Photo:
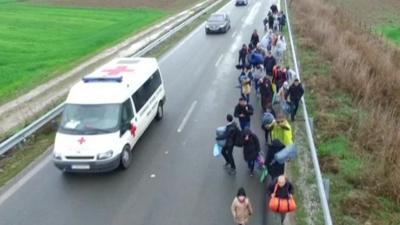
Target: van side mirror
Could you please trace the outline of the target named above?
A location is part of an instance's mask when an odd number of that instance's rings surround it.
[[[126,123],[121,124],[120,132],[120,136],[123,136],[121,135],[125,134],[126,131],[130,130],[132,125],[131,124],[130,122]]]

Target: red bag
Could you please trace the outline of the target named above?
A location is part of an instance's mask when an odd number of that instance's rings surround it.
[[[293,197],[291,197],[287,199],[283,198],[274,197],[270,199],[269,203],[269,207],[273,212],[280,213],[286,213],[295,211],[297,207],[296,203]],[[274,192],[274,196],[276,196],[276,192],[278,187],[278,184],[276,184]]]

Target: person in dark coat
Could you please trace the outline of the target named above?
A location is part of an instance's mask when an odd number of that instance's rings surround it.
[[[283,9],[280,13],[278,18],[279,22],[279,31],[282,32],[283,32],[283,29],[286,24],[286,16],[283,11]]]
[[[296,116],[299,104],[300,101],[304,93],[304,90],[301,83],[300,83],[299,79],[295,79],[293,84],[290,87],[287,94],[287,98],[291,107],[291,120],[294,121]]]
[[[280,140],[276,139],[274,139],[268,147],[268,149],[265,161],[265,165],[272,179],[274,179],[278,177],[279,176],[284,174],[285,164],[281,164],[275,161],[274,158],[275,154],[285,148],[285,146]]]
[[[268,18],[268,26],[269,30],[273,30],[274,18],[273,13],[270,11],[269,11],[267,16]]]
[[[270,77],[272,77],[273,73],[273,69],[276,64],[276,60],[273,56],[271,52],[269,51],[267,55],[264,60],[264,67],[266,71],[266,75]]]
[[[245,128],[242,133],[243,137],[243,148],[244,160],[247,162],[250,174],[250,176],[254,176],[254,165],[260,151],[260,143],[258,138],[249,128]]]
[[[238,136],[238,132],[241,132],[240,131],[237,125],[233,120],[233,115],[229,114],[225,117],[228,123],[226,126],[225,134],[218,138],[226,141],[225,145],[222,149],[221,153],[223,156],[226,162],[224,166],[225,168],[229,168],[230,165],[230,169],[229,173],[231,174],[235,174],[236,173],[236,169],[235,162],[233,157],[233,153],[234,145],[236,140],[235,140]]]
[[[261,79],[259,86],[261,98],[261,105],[264,113],[265,112],[266,112],[268,106],[273,104],[272,103],[274,93],[272,88],[272,84],[270,80],[265,76]]]
[[[246,44],[243,44],[241,49],[239,51],[239,57],[238,61],[239,61],[238,63],[243,67],[245,67],[247,63],[246,62],[248,52],[248,48],[247,48]]]
[[[239,120],[240,126],[243,131],[246,127],[249,128],[250,128],[250,118],[253,114],[254,110],[252,106],[248,103],[247,103],[246,99],[242,98],[240,98],[239,101],[234,110],[234,116],[238,118]]]
[[[255,48],[259,42],[260,40],[259,41],[259,36],[257,32],[257,30],[254,30],[252,34],[250,42],[254,47]]]
[[[280,198],[281,199],[288,199],[293,197],[294,191],[293,185],[292,185],[284,175],[282,175],[277,178],[273,180],[272,181],[268,187],[268,193],[271,198],[276,197]],[[287,214],[281,214],[281,223],[282,225]]]

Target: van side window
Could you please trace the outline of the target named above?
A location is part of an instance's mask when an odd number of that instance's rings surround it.
[[[132,96],[132,98],[134,102],[136,110],[136,112],[139,112],[146,103],[161,85],[161,78],[159,70],[156,70],[152,75]]]
[[[127,99],[122,105],[121,116],[121,120],[122,124],[130,123],[134,115],[131,102],[130,99]]]

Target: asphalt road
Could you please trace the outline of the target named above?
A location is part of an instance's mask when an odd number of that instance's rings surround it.
[[[151,125],[134,149],[132,166],[126,171],[117,171],[105,174],[75,175],[64,175],[51,164],[50,157],[45,158],[34,171],[0,197],[0,225],[124,225],[128,224],[147,225],[234,224],[230,212],[230,205],[239,187],[243,186],[252,201],[255,212],[250,224],[275,224],[265,210],[265,189],[259,182],[258,176],[249,177],[241,149],[235,148],[235,155],[238,174],[230,177],[222,167],[224,163],[223,158],[213,158],[212,153],[216,127],[225,124],[225,116],[227,112],[233,113],[233,109],[239,97],[239,89],[236,88],[238,72],[234,67],[237,62],[237,52],[241,45],[249,42],[251,33],[256,28],[262,33],[262,19],[266,14],[270,1],[266,0],[251,0],[248,7],[235,7],[232,0],[223,10],[231,15],[232,28],[227,34],[206,36],[203,25],[192,33],[183,41],[160,60],[160,66],[164,77],[167,95],[164,119]],[[251,100],[257,112],[252,121],[252,126],[260,135],[260,140],[264,140],[259,128],[260,106],[253,95]]]

